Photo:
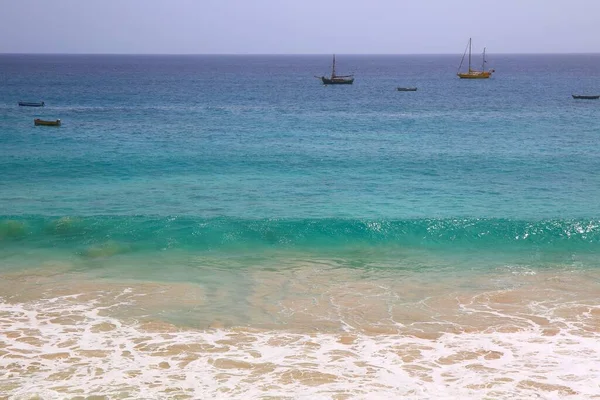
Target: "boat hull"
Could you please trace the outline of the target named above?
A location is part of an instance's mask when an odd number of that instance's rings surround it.
[[[59,126],[61,125],[61,121],[60,119],[56,120],[47,120],[35,119],[34,121],[34,125],[37,126]]]
[[[321,77],[323,84],[328,85],[353,84],[354,80],[354,78],[331,78]]]
[[[45,106],[45,103],[43,102],[19,102],[18,104],[19,106],[28,107],[41,107]]]
[[[491,72],[485,71],[469,71],[471,72],[462,73],[458,73],[457,76],[461,79],[487,79],[491,77]]]
[[[600,97],[600,95],[573,95],[571,96],[575,99],[584,99],[588,100],[599,99]]]
[[[399,87],[398,86],[397,91],[408,92],[412,92],[417,91],[417,88],[409,88],[403,87]]]

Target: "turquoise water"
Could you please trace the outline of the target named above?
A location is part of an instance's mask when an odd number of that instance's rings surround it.
[[[198,251],[252,247],[256,249],[295,246],[310,248],[345,245],[447,245],[455,249],[464,246],[563,246],[566,251],[598,249],[600,205],[599,102],[573,100],[570,93],[597,93],[600,71],[598,55],[552,56],[496,56],[490,60],[498,72],[490,81],[461,81],[454,76],[456,56],[339,56],[339,68],[356,73],[356,84],[346,87],[325,87],[312,77],[328,71],[328,56],[46,56],[4,55],[0,57],[0,156],[0,234],[5,246],[57,247],[79,253],[86,244],[110,239],[140,250],[189,249]],[[63,126],[57,129],[32,126],[33,117],[61,118]],[[17,100],[47,102],[41,109],[17,107]],[[395,86],[418,85],[418,93],[395,92]]]

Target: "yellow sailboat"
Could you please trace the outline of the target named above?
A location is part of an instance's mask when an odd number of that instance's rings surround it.
[[[485,47],[483,53],[482,71],[472,69],[471,64],[471,53],[472,41],[470,37],[467,48],[464,53],[459,66],[457,76],[462,79],[489,79],[494,71],[495,73],[494,69],[486,71],[485,68],[487,62],[485,58]],[[460,72],[461,67],[462,67],[467,50],[468,50],[469,54],[468,61],[468,72]]]

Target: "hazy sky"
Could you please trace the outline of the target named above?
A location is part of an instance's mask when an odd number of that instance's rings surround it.
[[[476,52],[487,46],[489,52],[506,53],[600,52],[600,0],[288,0],[0,0],[0,53],[157,53],[161,54],[240,53],[278,54],[307,53],[375,53],[380,54],[409,53],[462,53],[469,37],[473,37]]]

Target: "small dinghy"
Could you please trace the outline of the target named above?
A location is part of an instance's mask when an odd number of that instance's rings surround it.
[[[61,121],[60,119],[54,120],[49,120],[35,119],[34,121],[34,125],[37,126],[59,126],[61,125]]]
[[[575,99],[585,99],[589,100],[594,99],[599,99],[600,97],[600,95],[573,95],[571,96]]]
[[[29,107],[41,107],[45,106],[45,104],[42,100],[42,102],[18,102],[19,107],[20,106]]]
[[[397,91],[408,92],[418,91],[417,90],[417,88],[415,87],[397,87]]]

